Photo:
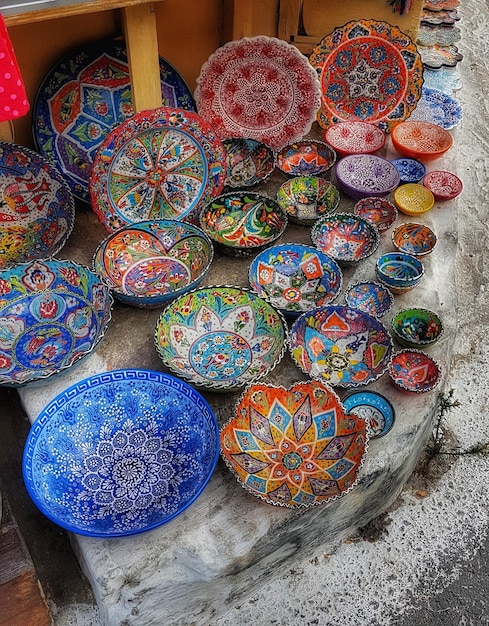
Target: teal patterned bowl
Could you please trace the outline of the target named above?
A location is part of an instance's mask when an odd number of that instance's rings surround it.
[[[443,324],[439,316],[434,312],[427,309],[417,307],[401,310],[392,318],[392,328],[394,336],[403,347],[426,348],[436,343],[442,336],[444,332]]]

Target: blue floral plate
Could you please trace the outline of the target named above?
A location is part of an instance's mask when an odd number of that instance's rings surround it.
[[[370,427],[370,438],[380,438],[389,432],[393,426],[395,421],[395,411],[393,406],[387,398],[378,392],[368,391],[359,391],[348,394],[343,400],[343,404],[346,410],[347,414],[352,414],[365,420]]]
[[[463,114],[462,107],[454,98],[440,90],[423,87],[422,95],[415,109],[411,115],[410,119],[434,123],[443,128],[449,130],[455,127],[462,120]]]
[[[195,501],[208,483],[216,466],[219,450],[219,435],[217,421],[210,407],[200,394],[182,381],[163,373],[147,370],[128,369],[101,373],[85,379],[62,392],[45,407],[32,426],[25,445],[23,460],[23,476],[29,494],[42,513],[60,526],[75,533],[96,537],[114,537],[135,534],[160,526],[177,516]]]

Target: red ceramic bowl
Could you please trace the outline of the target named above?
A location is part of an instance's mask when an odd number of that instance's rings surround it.
[[[328,127],[324,134],[325,141],[333,148],[339,157],[347,156],[351,154],[368,153],[372,153],[381,149],[384,145],[386,139],[386,135],[381,129],[374,125],[363,121],[351,120],[336,123]]]
[[[403,156],[424,162],[428,162],[439,158],[445,154],[453,145],[453,137],[447,130],[433,123],[425,121],[411,121],[407,120],[398,124],[392,129],[391,138],[393,146],[398,153]]]
[[[463,191],[463,185],[461,180],[453,173],[446,171],[437,170],[427,173],[422,181],[423,185],[431,191],[436,201],[447,201],[455,198]]]
[[[440,381],[441,377],[441,371],[439,366],[435,360],[427,354],[417,349],[406,349],[398,352],[391,358],[388,368],[389,375],[394,386],[400,390],[413,393],[421,393],[430,391],[436,387]]]

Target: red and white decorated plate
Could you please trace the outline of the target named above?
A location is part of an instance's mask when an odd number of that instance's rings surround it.
[[[194,94],[199,114],[211,124],[221,138],[244,137],[263,142],[276,150],[301,138],[309,132],[320,107],[320,87],[317,75],[307,58],[289,43],[272,37],[258,36],[229,42],[215,51],[204,64],[197,79],[197,87]]]

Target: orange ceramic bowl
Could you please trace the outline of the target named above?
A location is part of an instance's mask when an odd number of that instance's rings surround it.
[[[449,131],[433,123],[425,121],[411,121],[407,120],[400,123],[394,127],[391,133],[391,138],[393,146],[398,153],[403,156],[425,162],[431,161],[439,158],[445,154],[453,145],[453,138]]]

